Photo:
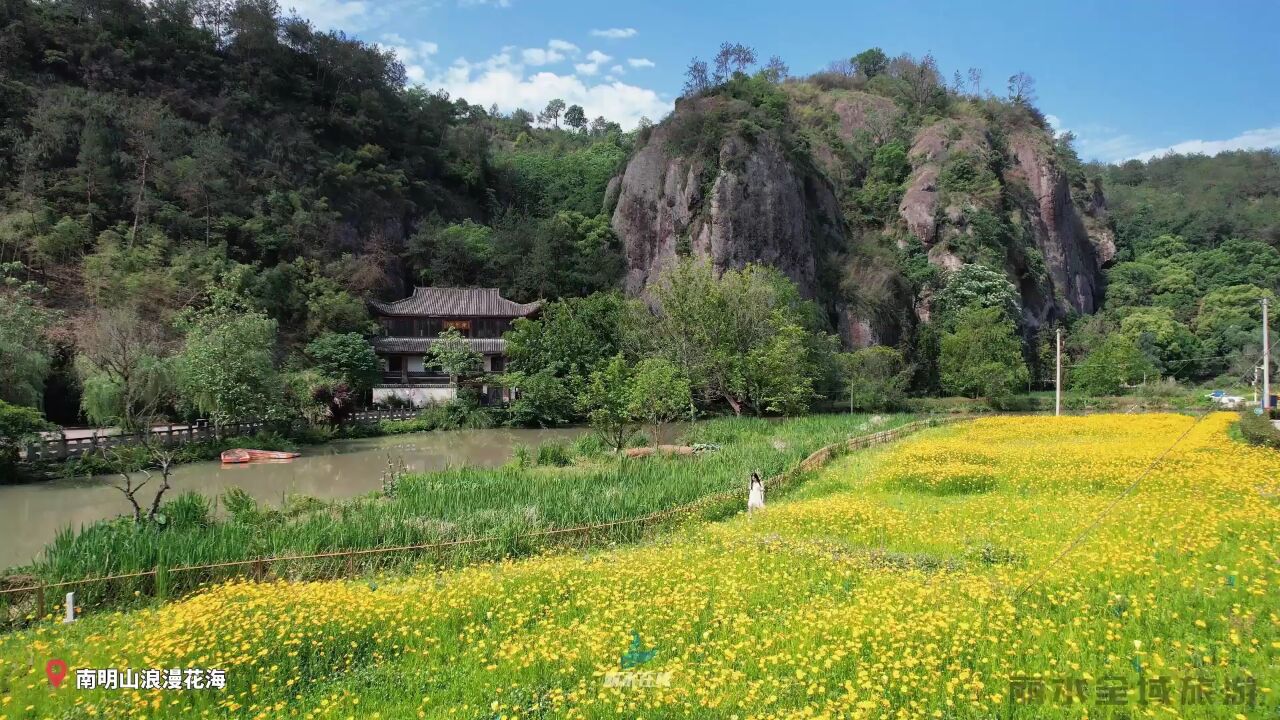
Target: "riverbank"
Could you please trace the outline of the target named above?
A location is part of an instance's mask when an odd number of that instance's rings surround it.
[[[380,477],[388,461],[403,462],[411,472],[426,472],[466,466],[492,468],[508,462],[519,446],[537,447],[551,442],[571,442],[588,429],[580,427],[548,429],[501,428],[443,432],[423,432],[333,441],[303,448],[303,456],[287,462],[258,462],[241,465],[224,465],[215,460],[184,464],[174,468],[168,499],[190,490],[215,499],[233,487],[240,487],[260,503],[280,507],[290,495],[310,496],[326,502],[341,501],[380,490]],[[0,544],[0,569],[29,564],[62,530],[82,527],[132,512],[130,504],[114,486],[121,479],[111,474],[84,478],[55,478],[44,482],[0,485],[0,527],[8,529],[6,542]],[[225,516],[226,510],[220,501],[214,501],[213,515]]]
[[[264,426],[253,434],[235,434],[225,437],[211,437],[194,441],[183,441],[181,432],[170,435],[178,441],[165,444],[163,435],[156,436],[160,446],[172,451],[172,461],[175,466],[218,459],[225,450],[243,447],[271,450],[295,451],[338,441],[439,430],[486,429],[500,425],[500,419],[492,409],[477,405],[455,401],[425,408],[408,418],[368,420],[357,418],[338,425],[315,425],[288,423]],[[143,470],[154,466],[156,459],[153,450],[141,444],[124,444],[70,457],[19,464],[19,475],[0,484],[16,484],[59,478],[88,477]]]
[[[909,416],[822,415],[783,420],[728,418],[701,422],[684,434],[683,442],[716,446],[714,450],[692,456],[660,456],[635,460],[608,453],[592,435],[571,444],[560,442],[515,452],[511,462],[494,469],[466,467],[403,475],[376,491],[348,500],[329,501],[297,495],[278,505],[259,503],[245,493],[230,491],[217,500],[227,516],[214,513],[214,499],[188,493],[165,505],[166,524],[139,525],[123,518],[60,534],[38,561],[17,570],[44,583],[130,573],[166,566],[218,564],[268,556],[300,555],[463,540],[481,537],[496,539],[439,558],[449,564],[536,553],[538,545],[513,539],[531,533],[644,516],[728,490],[742,488],[752,470],[767,476],[786,470],[817,449],[857,433],[889,428],[907,422]],[[128,600],[137,586],[126,582],[80,588],[82,604],[109,604]],[[178,592],[217,577],[216,572],[173,577],[165,591]],[[322,576],[336,569],[320,563],[306,571]]]

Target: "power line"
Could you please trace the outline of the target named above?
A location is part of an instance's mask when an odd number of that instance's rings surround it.
[[[1209,413],[1202,413],[1193,424],[1186,429],[1179,437],[1155,458],[1148,465],[1125,489],[1095,516],[1094,520],[1085,528],[1060,552],[1014,594],[1013,600],[1016,601],[1041,579],[1059,562],[1083,543],[1089,534],[1099,526],[1111,511],[1130,495],[1161,461],[1207,417]]]

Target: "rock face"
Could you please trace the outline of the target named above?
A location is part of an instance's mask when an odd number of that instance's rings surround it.
[[[791,278],[808,298],[817,297],[817,264],[823,248],[844,240],[839,207],[831,187],[820,175],[795,168],[774,138],[764,134],[751,140],[732,134],[722,139],[715,160],[672,156],[667,149],[667,127],[656,127],[648,142],[632,157],[622,177],[612,218],[613,229],[624,242],[627,264],[625,290],[638,295],[678,254],[689,253],[708,258],[719,272],[754,262],[772,265]]]
[[[1043,139],[1020,133],[1010,137],[1009,150],[1016,163],[1006,173],[1007,180],[1023,180],[1030,189],[1036,202],[1034,212],[1029,212],[1036,245],[1043,256],[1053,291],[1051,297],[1060,298],[1069,308],[1081,313],[1094,313],[1102,296],[1102,266],[1091,242],[1080,211],[1073,202],[1067,178],[1058,170]],[[1042,320],[1049,319],[1041,311]]]
[[[977,256],[1002,268],[1022,294],[1026,332],[1073,312],[1092,313],[1102,297],[1102,269],[1116,253],[1101,190],[1073,195],[1068,178],[1059,167],[1050,136],[1033,126],[1004,132],[1006,142],[996,142],[985,118],[950,117],[919,129],[907,154],[911,166],[896,213],[883,227],[846,226],[845,216],[861,187],[867,150],[894,140],[900,113],[890,99],[854,90],[822,90],[799,83],[787,86],[792,137],[801,134],[806,152],[780,140],[787,135],[727,122],[713,148],[675,153],[681,122],[717,112],[713,97],[681,102],[671,119],[654,128],[606,193],[605,209],[626,252],[625,291],[638,296],[679,255],[706,257],[718,272],[755,262],[774,266],[797,283],[804,296],[817,300],[848,348],[897,343],[916,322],[929,320],[929,288],[915,295],[893,256],[892,243],[904,249],[911,235],[922,241],[928,263],[953,271]],[[955,169],[948,164],[964,154],[982,178],[957,185]],[[990,241],[992,224],[1007,241]]]
[[[1099,191],[1086,207],[1076,206],[1066,175],[1059,169],[1047,137],[1031,131],[1016,132],[1008,139],[1007,155],[1000,158],[981,119],[942,120],[918,131],[908,155],[913,168],[899,206],[899,215],[907,231],[925,245],[929,262],[952,271],[964,261],[956,249],[973,230],[969,225],[969,214],[976,210],[989,212],[1025,229],[1033,246],[1007,248],[1003,267],[1022,295],[1025,326],[1030,331],[1070,312],[1093,313],[1102,296],[1102,269],[1114,254],[1114,240],[1106,225],[1105,202]],[[945,165],[961,154],[1004,169],[997,181],[1006,188],[1005,195],[1024,199],[1010,207],[1002,205],[998,194],[944,193],[939,187],[939,177]],[[920,319],[927,317],[927,303],[918,304]]]

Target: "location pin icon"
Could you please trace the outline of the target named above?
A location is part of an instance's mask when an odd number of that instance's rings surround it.
[[[67,663],[63,660],[59,659],[50,659],[46,665],[46,674],[51,684],[56,688],[58,688],[66,676],[68,671]]]

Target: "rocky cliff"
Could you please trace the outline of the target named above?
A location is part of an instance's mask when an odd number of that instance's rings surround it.
[[[709,258],[716,269],[738,268],[754,261],[775,266],[799,285],[809,298],[817,296],[817,267],[823,248],[843,241],[839,207],[830,185],[819,174],[796,167],[775,137],[764,135],[749,139],[736,132],[725,135],[707,157],[682,155],[672,151],[670,124],[657,127],[629,162],[620,181],[612,217],[613,229],[624,242],[627,262],[625,290],[636,295],[678,254],[693,254]]]
[[[932,263],[951,270],[972,261],[1002,266],[1022,294],[1025,328],[1031,330],[1069,313],[1094,313],[1102,297],[1102,268],[1114,254],[1114,244],[1105,219],[1105,200],[1099,191],[1086,207],[1075,202],[1066,174],[1060,168],[1048,135],[1038,128],[1021,128],[998,140],[987,122],[974,118],[940,120],[917,131],[909,155],[912,167],[898,210],[907,231],[922,242]],[[953,171],[962,162],[965,172]]]
[[[859,193],[873,149],[902,138],[902,111],[888,98],[860,91],[820,89],[804,82],[785,85],[789,112],[782,126],[765,131],[724,111],[729,100],[713,96],[679,103],[676,113],[647,136],[609,192],[613,228],[625,245],[627,260],[626,291],[638,295],[675,256],[688,253],[708,258],[720,270],[758,261],[776,266],[827,309],[832,324],[849,346],[896,342],[916,320],[928,320],[930,287],[911,288],[894,259],[918,239],[930,264],[951,271],[970,261],[1002,268],[1022,294],[1025,332],[1072,313],[1092,313],[1102,295],[1102,268],[1115,253],[1102,193],[1071,187],[1047,130],[1022,120],[1006,128],[973,113],[919,125],[906,138],[908,170],[896,197],[896,214],[871,219],[859,209]],[[687,140],[691,134],[707,135],[708,117],[721,129],[697,150]]]

